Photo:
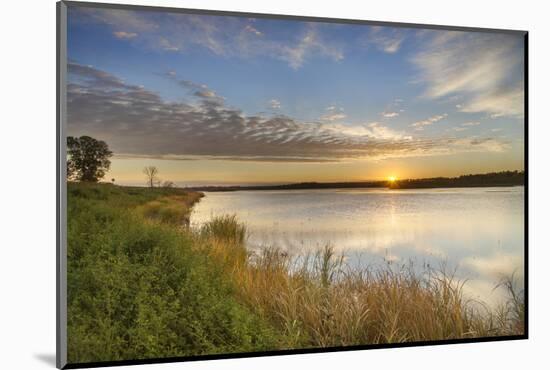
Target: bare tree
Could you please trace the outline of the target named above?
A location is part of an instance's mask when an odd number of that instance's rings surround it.
[[[159,172],[157,167],[153,166],[148,166],[143,169],[143,173],[146,175],[147,179],[147,183],[152,189],[159,180],[157,176]]]
[[[165,181],[162,183],[162,187],[167,188],[172,188],[176,185],[171,181]]]

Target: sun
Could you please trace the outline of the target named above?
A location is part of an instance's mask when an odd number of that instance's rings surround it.
[[[388,179],[389,182],[395,182],[397,179],[397,177],[395,176],[389,176]]]

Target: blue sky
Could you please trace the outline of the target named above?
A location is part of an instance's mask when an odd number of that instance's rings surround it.
[[[94,136],[106,140],[116,154],[113,171],[131,182],[134,178],[124,161],[139,159],[160,162],[177,181],[178,171],[185,172],[189,181],[214,181],[192,171],[189,161],[200,161],[203,166],[225,160],[231,168],[262,165],[280,172],[280,162],[310,164],[308,180],[324,180],[322,173],[344,164],[368,177],[379,178],[389,171],[415,176],[406,172],[407,161],[420,167],[436,160],[457,164],[443,176],[481,170],[523,169],[523,41],[521,35],[462,32],[220,16],[69,7],[68,45],[69,67],[69,134]],[[271,181],[289,181],[295,179],[281,173]],[[484,167],[467,166],[477,156]],[[403,170],[388,165],[384,170],[384,163],[399,163]],[[357,179],[352,172],[338,179]],[[243,177],[235,182],[257,181]]]

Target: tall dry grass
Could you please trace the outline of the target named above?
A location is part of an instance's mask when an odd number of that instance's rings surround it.
[[[281,332],[279,348],[327,347],[366,344],[409,342],[524,334],[524,298],[513,277],[499,284],[509,292],[509,300],[494,309],[480,302],[467,299],[463,291],[464,283],[443,267],[438,270],[429,268],[418,274],[412,266],[382,265],[361,269],[349,267],[342,255],[337,255],[329,245],[315,253],[299,256],[292,256],[276,247],[266,248],[257,253],[249,252],[245,246],[247,232],[244,224],[240,223],[233,214],[215,218],[196,231],[182,230],[193,238],[193,247],[199,253],[205,253],[222,266],[223,274],[231,279],[236,289],[235,296]],[[145,204],[139,209],[147,218],[170,224],[179,224],[189,220],[190,207],[200,195],[162,197]]]
[[[267,248],[258,253],[249,253],[245,247],[246,227],[232,215],[211,220],[198,234],[195,245],[223,264],[225,272],[234,281],[238,297],[283,333],[281,348],[325,347],[482,337],[500,335],[523,335],[524,302],[511,281],[504,284],[510,293],[510,300],[496,309],[491,309],[481,303],[466,299],[463,290],[463,282],[444,270],[429,270],[422,274],[415,273],[411,266],[396,267],[387,265],[362,269],[352,268],[346,264],[343,257],[335,255],[334,249],[328,246],[316,253],[295,258],[276,248]]]
[[[160,222],[175,225],[189,225],[189,219],[192,205],[200,200],[204,195],[198,192],[189,192],[185,194],[164,196],[146,203],[138,207],[138,212],[141,212],[146,218],[156,220]]]

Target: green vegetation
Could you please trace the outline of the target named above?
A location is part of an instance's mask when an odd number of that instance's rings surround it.
[[[109,159],[113,154],[109,149],[107,144],[103,141],[87,136],[82,136],[77,138],[69,136],[67,139],[67,179],[90,182],[96,182],[105,176],[105,174],[109,169],[111,163]]]
[[[124,188],[105,184],[69,183],[68,191],[68,360],[73,363],[205,354],[265,350],[275,347],[277,342],[276,334],[268,323],[236,299],[236,288],[222,273],[222,265],[196,250],[196,237],[182,227],[174,227],[179,218],[185,216],[189,205],[201,195],[197,193],[190,193],[175,189]],[[178,204],[183,212],[173,211],[173,204]]]
[[[316,254],[294,258],[273,247],[256,254],[245,249],[246,227],[233,216],[218,217],[198,230],[187,227],[189,209],[203,194],[171,188],[133,188],[102,184],[68,183],[68,356],[71,363],[238,352],[427,340],[523,334],[524,296],[514,288],[513,281],[504,282],[511,294],[510,300],[497,310],[490,310],[463,297],[461,284],[451,276],[431,271],[419,276],[409,268],[388,266],[360,271],[351,269],[328,247]]]

